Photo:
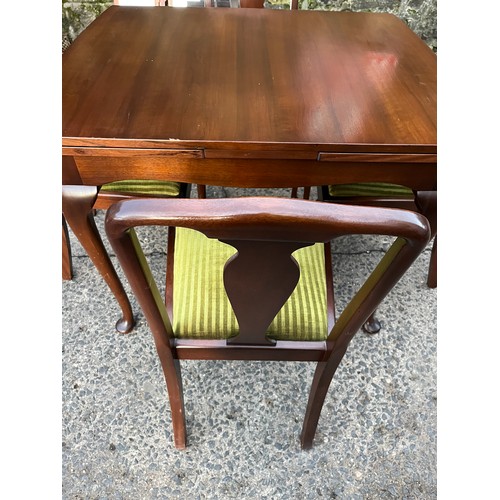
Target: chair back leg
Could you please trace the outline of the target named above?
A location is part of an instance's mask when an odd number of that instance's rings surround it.
[[[166,356],[162,356],[161,349],[157,349],[165,377],[171,410],[171,414],[174,439],[174,444],[177,449],[186,449],[186,430],[185,413],[183,395],[182,381],[180,363],[178,359],[172,359],[170,355]]]
[[[62,280],[72,280],[73,276],[72,257],[71,250],[71,246],[70,242],[68,229],[66,221],[63,214],[62,219]]]
[[[347,348],[347,344],[336,346],[330,355],[330,359],[328,362],[322,361],[318,363],[314,375],[309,395],[309,397],[301,433],[301,445],[302,449],[310,449],[312,446],[322,408],[332,380],[337,368],[342,360]]]
[[[431,254],[429,265],[428,277],[427,282],[427,286],[430,288],[437,288],[437,236],[435,236],[432,249]]]
[[[201,184],[197,184],[197,197],[200,199],[206,199],[206,185]]]
[[[427,282],[429,288],[437,288],[437,208],[437,191],[419,191],[416,195],[416,204],[420,211],[429,221],[431,233],[431,239],[434,238],[433,246],[431,252]]]

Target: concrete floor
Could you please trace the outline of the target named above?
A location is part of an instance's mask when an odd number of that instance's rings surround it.
[[[72,236],[75,278],[63,283],[62,376],[62,498],[67,499],[261,499],[312,499],[319,498],[362,499],[431,499],[437,497],[436,451],[436,291],[425,286],[430,244],[378,310],[383,330],[375,336],[357,333],[333,381],[320,418],[313,450],[301,451],[299,439],[314,363],[210,362],[182,361],[189,448],[180,452],[173,447],[169,404],[162,373],[151,335],[134,299],[131,303],[139,321],[132,335],[119,335],[113,328],[120,312],[115,300],[80,245]],[[390,240],[386,237],[342,237],[333,246],[337,301],[341,308],[371,267],[375,265]],[[149,229],[140,233],[154,273],[163,273],[165,264],[164,234]],[[246,193],[214,187],[209,196],[238,196]],[[98,226],[102,228],[104,212],[97,213]]]

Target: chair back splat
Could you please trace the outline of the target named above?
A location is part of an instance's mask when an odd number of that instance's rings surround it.
[[[107,234],[151,329],[164,373],[171,406],[175,446],[181,448],[186,447],[186,430],[179,359],[284,360],[317,362],[302,432],[301,443],[303,448],[311,447],[322,406],[332,378],[352,338],[424,248],[430,237],[429,222],[421,215],[405,210],[330,204],[305,200],[263,197],[218,199],[136,199],[118,202],[108,210],[105,225]],[[397,237],[375,269],[335,321],[330,241],[345,234],[380,234]],[[165,299],[161,296],[136,235],[135,226],[169,226]]]

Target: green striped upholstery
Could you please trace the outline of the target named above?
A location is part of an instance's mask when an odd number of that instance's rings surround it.
[[[113,193],[118,192],[125,194],[158,197],[175,197],[179,196],[180,190],[180,183],[167,181],[145,180],[124,180],[105,184],[101,188],[101,192]]]
[[[173,308],[173,328],[175,337],[185,338],[226,339],[238,334],[238,324],[223,285],[223,267],[228,258],[236,252],[234,248],[217,240],[208,238],[200,232],[183,228],[177,228],[175,244]],[[295,251],[294,255],[301,268],[301,275],[298,285],[284,306],[273,321],[268,330],[268,337],[277,340],[297,340],[314,341],[327,339],[326,287],[324,251],[323,243]]]
[[[371,183],[354,183],[350,184],[328,185],[329,196],[337,198],[340,197],[391,197],[404,198],[413,197],[413,192],[411,189],[401,185],[377,182],[373,182]]]

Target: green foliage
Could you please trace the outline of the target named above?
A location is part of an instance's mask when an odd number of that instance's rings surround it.
[[[113,1],[93,0],[88,0],[83,2],[66,0],[62,0],[62,31],[63,39],[67,39],[72,42],[94,19],[110,6],[112,5]]]

